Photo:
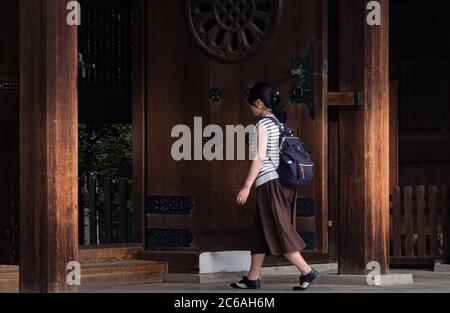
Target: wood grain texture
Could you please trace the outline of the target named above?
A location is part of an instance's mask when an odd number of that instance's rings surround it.
[[[365,90],[366,104],[360,108],[341,108],[340,158],[341,162],[340,178],[340,274],[363,274],[368,263],[372,261],[380,262],[383,272],[388,272],[389,216],[389,62],[388,57],[389,1],[380,1],[382,9],[382,25],[371,27],[365,22],[367,1],[341,0],[340,5],[340,85],[341,91]]]
[[[428,196],[429,214],[429,222],[430,228],[429,226],[430,242],[430,256],[434,256],[438,255],[437,243],[438,239],[438,229],[437,224],[438,220],[437,209],[437,202],[438,188],[435,186],[430,186],[428,189],[429,198]]]
[[[329,219],[332,223],[329,233],[329,244],[330,262],[335,262],[337,263],[339,251],[339,174],[339,125],[339,121],[330,121],[329,126],[329,159],[328,163],[329,177],[329,197],[328,201],[329,209]]]
[[[392,257],[401,257],[402,253],[401,244],[402,240],[401,235],[402,234],[401,229],[401,191],[400,187],[397,186],[392,189],[392,215],[391,228],[392,226],[391,234],[391,238],[393,238],[392,243],[392,252],[393,250]]]
[[[395,187],[399,185],[399,174],[398,141],[398,118],[399,114],[398,107],[398,99],[399,95],[398,93],[399,85],[399,81],[390,81],[389,102],[389,114],[390,118],[389,125],[389,162],[390,190]]]
[[[354,96],[355,96],[353,92],[329,92],[328,95],[328,100],[329,106],[354,106],[355,104],[355,100]]]
[[[20,0],[21,37],[20,67],[21,92],[20,96],[21,134],[21,236],[20,289],[24,292],[57,292],[66,290],[66,267],[68,262],[78,260],[78,197],[77,178],[78,174],[77,127],[78,120],[77,109],[77,34],[76,27],[68,27],[66,20],[66,2],[57,0]]]

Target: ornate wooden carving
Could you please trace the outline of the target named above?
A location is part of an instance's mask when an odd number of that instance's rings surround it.
[[[276,28],[280,19],[282,0],[187,0],[189,24],[196,40],[204,50],[213,56],[223,61],[232,62],[237,62],[249,57],[258,51],[270,37]]]

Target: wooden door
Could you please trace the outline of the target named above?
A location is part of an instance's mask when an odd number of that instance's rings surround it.
[[[17,243],[18,245],[18,225],[19,189],[18,185],[19,171],[19,93],[18,89],[19,73],[19,48],[18,1],[0,0],[0,152],[0,263],[6,264],[17,262],[18,254]]]
[[[148,2],[147,106],[147,241],[149,248],[187,248],[193,250],[237,250],[246,249],[255,206],[254,192],[244,210],[235,204],[235,198],[248,173],[250,161],[174,161],[171,155],[171,146],[178,138],[171,138],[172,127],[183,123],[194,130],[194,117],[202,117],[204,126],[215,124],[225,129],[226,125],[247,125],[255,123],[245,102],[245,92],[248,87],[260,81],[270,82],[280,91],[288,107],[289,125],[311,147],[316,167],[314,187],[299,190],[298,227],[310,247],[309,259],[322,258],[328,253],[327,182],[327,118],[326,89],[327,85],[326,62],[326,1],[308,0],[259,0],[235,1],[207,0],[173,1],[158,0]],[[291,75],[293,64],[302,60],[306,73],[305,77],[311,93],[296,103],[293,98],[293,79]],[[306,103],[314,103],[314,119]]]

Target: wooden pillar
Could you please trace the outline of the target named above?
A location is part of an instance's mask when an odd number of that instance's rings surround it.
[[[389,72],[389,0],[380,0],[382,20],[381,26],[369,26],[365,19],[369,12],[366,8],[368,0],[340,0],[340,91],[365,91],[365,105],[358,107],[341,108],[340,119],[341,130],[340,135],[340,245],[339,268],[341,274],[365,274],[367,264],[372,261],[380,262],[382,273],[388,272],[389,216]]]
[[[132,7],[134,19],[132,33],[133,31],[133,128],[133,170],[132,174],[133,178],[133,200],[135,207],[135,212],[133,218],[133,223],[132,238],[134,242],[144,244],[144,219],[146,188],[145,182],[146,164],[146,89],[145,85],[146,83],[146,8],[147,4],[145,0],[132,0]]]
[[[55,0],[20,0],[20,110],[21,186],[20,291],[25,292],[61,292],[66,290],[66,267],[69,262],[78,260],[78,218],[77,179],[78,147],[77,132],[78,119],[77,112],[77,32],[75,26],[67,26],[66,17],[68,12],[66,9],[67,1]]]

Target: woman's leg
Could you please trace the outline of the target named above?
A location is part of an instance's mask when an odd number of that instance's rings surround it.
[[[285,254],[286,259],[289,261],[301,272],[302,276],[305,276],[310,273],[312,269],[311,268],[307,263],[302,256],[300,252],[292,252],[294,253],[289,253]]]
[[[251,269],[248,278],[250,280],[257,280],[261,278],[261,270],[265,260],[266,256],[265,254],[254,254],[256,255],[252,255],[251,265]]]

